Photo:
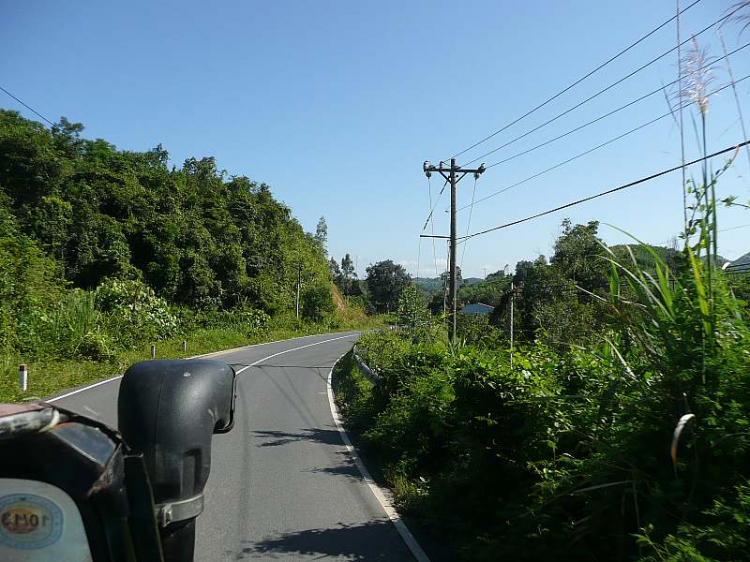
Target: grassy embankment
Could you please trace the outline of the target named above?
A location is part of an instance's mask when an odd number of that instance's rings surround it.
[[[26,357],[16,354],[0,355],[0,369],[4,375],[0,380],[0,403],[28,401],[48,397],[62,391],[108,378],[122,373],[131,365],[137,362],[150,359],[150,344],[142,344],[136,348],[120,352],[117,357],[104,361],[81,358],[71,358],[48,356]],[[367,317],[363,315],[346,313],[340,322],[329,324],[300,323],[295,326],[291,323],[272,323],[267,331],[251,335],[230,328],[214,329],[202,329],[188,335],[156,342],[158,359],[177,359],[249,345],[287,339],[314,334],[380,328],[388,322],[384,317]],[[18,366],[24,362],[29,368],[29,387],[27,392],[20,391],[18,385]],[[188,341],[187,352],[183,352],[182,341]]]

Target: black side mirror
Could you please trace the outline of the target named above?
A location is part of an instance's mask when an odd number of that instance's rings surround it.
[[[203,491],[210,472],[212,434],[230,431],[234,422],[235,386],[235,371],[228,365],[219,361],[195,359],[191,360],[154,360],[135,364],[126,371],[121,383],[118,400],[118,427],[126,442],[132,450],[143,455],[151,484],[162,542],[165,561],[193,561],[195,534],[195,519],[204,509]]]

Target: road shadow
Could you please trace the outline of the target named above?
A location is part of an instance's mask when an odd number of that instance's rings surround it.
[[[357,466],[350,456],[348,452],[344,452],[340,454],[342,455],[341,463],[335,466],[315,468],[305,471],[306,472],[317,474],[327,474],[337,476],[343,476],[358,481],[363,479],[363,477]]]
[[[390,561],[397,562],[414,560],[389,519],[379,519],[368,523],[357,525],[349,525],[341,524],[337,527],[326,529],[312,529],[281,534],[257,541],[243,541],[243,546],[238,554],[237,559],[256,558],[272,559],[277,558],[287,559],[291,553],[316,559],[339,558],[354,561]]]
[[[288,364],[282,365],[276,364],[263,363],[252,366],[262,370],[275,369],[283,369],[286,374],[288,375],[287,369],[292,369],[304,371],[312,370],[321,379],[327,382],[328,373],[333,366],[334,365],[320,365],[316,366],[302,365],[292,365]]]
[[[303,428],[297,433],[292,433],[274,430],[257,430],[253,432],[260,439],[264,439],[268,440],[257,445],[260,447],[274,447],[302,441],[313,441],[321,444],[343,446],[343,442],[338,430],[334,430],[315,428]]]

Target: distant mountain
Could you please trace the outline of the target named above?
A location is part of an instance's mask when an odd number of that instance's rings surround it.
[[[744,273],[742,274],[750,273],[750,252],[747,253],[732,261],[729,264],[727,268],[721,267],[727,271],[735,273]]]
[[[749,252],[732,261],[732,265],[736,265],[741,264],[750,263],[750,252]]]
[[[622,264],[628,266],[631,262],[631,253],[639,265],[648,269],[654,269],[656,261],[653,256],[649,251],[649,249],[653,252],[665,263],[673,270],[681,263],[684,258],[681,252],[670,248],[652,245],[641,246],[640,244],[619,244],[610,247],[618,261]]]
[[[415,279],[414,281],[417,285],[423,289],[428,292],[436,292],[441,290],[442,286],[442,281],[439,277],[437,278],[423,278]]]
[[[427,292],[432,293],[441,291],[443,286],[442,278],[436,277],[438,278],[425,278],[413,279],[416,284]],[[473,277],[463,279],[464,286],[470,286],[475,285],[483,281],[483,278]]]

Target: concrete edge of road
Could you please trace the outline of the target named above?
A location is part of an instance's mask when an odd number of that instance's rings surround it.
[[[343,426],[338,408],[336,404],[332,386],[333,369],[343,357],[342,355],[336,362],[329,372],[327,379],[327,394],[332,416],[340,435],[349,454],[353,459],[365,482],[403,540],[415,559],[419,562],[430,562],[429,558],[410,531],[405,523],[398,513],[391,498],[391,494],[376,483],[362,461]]]
[[[328,334],[308,334],[308,335],[283,339],[237,347],[188,357],[184,359],[194,359],[212,356],[216,356],[236,352],[255,347],[290,341],[297,339],[301,339]],[[47,398],[42,399],[42,401],[51,403],[80,393],[111,382],[121,379],[124,375],[117,375],[112,377],[57,395]],[[245,371],[246,367],[237,372]],[[332,335],[342,332],[333,332]]]

